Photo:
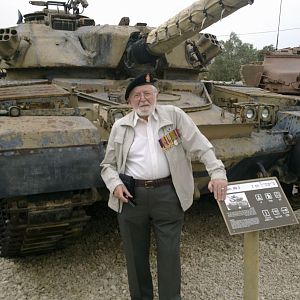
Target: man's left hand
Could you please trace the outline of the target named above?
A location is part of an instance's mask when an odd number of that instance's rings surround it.
[[[228,183],[227,180],[221,179],[213,179],[209,182],[208,187],[209,191],[212,193],[214,193],[214,198],[219,201],[224,201],[226,196],[227,188]]]

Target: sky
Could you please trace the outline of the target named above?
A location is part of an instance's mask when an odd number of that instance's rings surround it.
[[[253,44],[255,48],[260,49],[267,45],[276,45],[280,5],[281,0],[254,0],[254,4],[244,7],[238,11],[202,31],[216,35],[219,40],[227,40],[231,32],[235,32],[243,42]],[[94,19],[96,23],[101,25],[106,24],[116,25],[123,16],[130,17],[130,25],[134,25],[139,22],[143,22],[153,27],[159,26],[159,25],[175,15],[181,10],[191,5],[194,1],[186,0],[153,0],[149,1],[127,0],[88,0],[89,5],[85,10],[83,14]],[[300,46],[300,0],[282,0],[282,5],[278,49],[282,48]],[[30,5],[28,0],[2,0],[0,3],[4,3],[0,10],[0,28],[10,27],[15,25],[17,20],[17,9],[19,9],[23,15],[41,9],[40,7]]]

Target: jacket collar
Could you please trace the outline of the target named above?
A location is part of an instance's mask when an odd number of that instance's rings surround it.
[[[161,128],[170,125],[174,124],[173,123],[169,113],[168,114],[167,110],[163,109],[163,105],[156,105],[155,111],[157,114],[157,115],[159,122],[159,127]],[[120,125],[125,126],[129,126],[133,128],[135,123],[134,121],[135,119],[135,113],[136,112],[132,111],[130,113],[125,116],[121,119],[120,120]]]
[[[165,106],[161,105],[157,105],[156,107],[156,111],[158,116],[159,122],[159,127],[161,128],[167,126],[174,124],[173,123],[171,116],[171,115],[167,110],[163,108]]]

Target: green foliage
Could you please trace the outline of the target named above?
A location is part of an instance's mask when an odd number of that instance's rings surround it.
[[[247,43],[243,43],[234,32],[232,32],[229,39],[225,42],[221,41],[222,49],[222,53],[216,57],[209,69],[209,72],[207,78],[211,80],[222,81],[229,81],[233,80],[238,81],[240,80],[240,74],[239,72],[241,65],[250,63],[258,60],[259,56],[259,51],[254,48],[252,44]]]
[[[264,46],[263,49],[258,51],[258,59],[259,61],[263,61],[264,59],[264,57],[265,53],[266,53],[270,51],[271,52],[275,51],[275,47],[272,45],[266,45],[268,46]]]

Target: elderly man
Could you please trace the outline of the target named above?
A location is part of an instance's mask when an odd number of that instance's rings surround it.
[[[126,258],[130,293],[133,300],[144,300],[153,299],[153,287],[149,261],[150,233],[152,228],[154,233],[157,249],[158,284],[159,296],[160,300],[174,300],[181,299],[180,292],[181,275],[180,258],[180,239],[184,216],[184,212],[192,205],[194,185],[192,173],[191,154],[199,159],[205,166],[211,178],[208,187],[218,201],[225,200],[227,185],[226,173],[222,162],[216,159],[212,145],[200,132],[188,115],[177,107],[169,105],[157,105],[157,98],[158,92],[155,86],[155,82],[151,74],[143,74],[132,81],[127,87],[125,97],[133,109],[131,113],[116,121],[112,128],[107,147],[105,158],[101,164],[102,170],[101,175],[110,193],[109,206],[118,213],[118,220]],[[134,178],[135,186],[130,194],[129,188],[132,188],[132,178]],[[124,184],[130,178],[129,186]]]

